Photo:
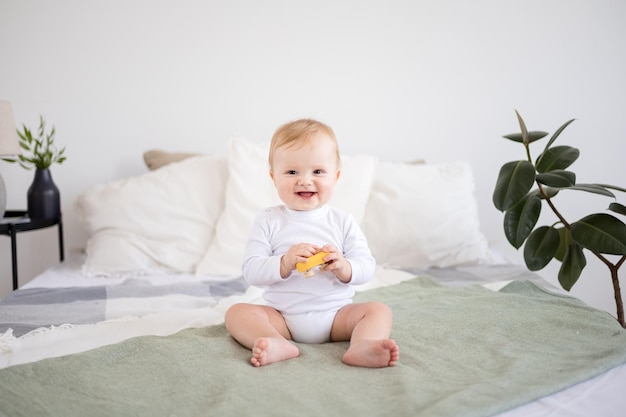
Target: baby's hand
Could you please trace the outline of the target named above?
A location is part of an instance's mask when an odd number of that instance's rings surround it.
[[[309,257],[319,252],[320,248],[315,245],[307,243],[301,243],[293,246],[285,253],[281,259],[280,271],[281,277],[285,278],[289,276],[291,272],[296,268],[296,263],[302,262],[306,262]]]
[[[324,257],[325,265],[320,268],[322,270],[331,272],[341,281],[346,283],[350,282],[352,273],[350,262],[344,258],[343,253],[335,247],[331,245],[326,245],[319,251],[328,252],[330,253]]]

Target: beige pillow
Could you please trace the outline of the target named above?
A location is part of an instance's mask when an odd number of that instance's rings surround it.
[[[173,162],[181,161],[190,157],[200,155],[199,153],[177,152],[171,152],[155,149],[153,150],[149,150],[144,153],[143,156],[146,166],[151,170],[155,170],[161,167],[169,164]]]

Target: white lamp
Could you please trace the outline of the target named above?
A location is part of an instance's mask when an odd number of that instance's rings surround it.
[[[11,105],[8,101],[4,101],[0,100],[0,157],[5,156],[12,156],[20,154],[20,149],[17,132],[14,120],[14,117]],[[1,174],[0,176],[0,218],[4,217],[6,206],[6,189]]]

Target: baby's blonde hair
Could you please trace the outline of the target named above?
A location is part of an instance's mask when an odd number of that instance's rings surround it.
[[[268,161],[271,168],[273,165],[273,159],[276,149],[285,146],[290,146],[301,140],[308,140],[318,133],[322,133],[329,137],[335,144],[338,169],[341,163],[339,150],[336,137],[332,129],[327,125],[319,121],[312,119],[306,118],[285,123],[276,130],[271,140]]]

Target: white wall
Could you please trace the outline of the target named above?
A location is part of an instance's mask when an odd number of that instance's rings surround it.
[[[532,130],[553,131],[570,118],[578,119],[562,136],[561,143],[581,148],[581,157],[574,167],[580,181],[624,184],[626,85],[626,2],[615,0],[492,0],[294,1],[115,0],[101,1],[62,0],[0,0],[0,98],[12,101],[17,121],[36,128],[39,113],[56,126],[58,142],[67,145],[67,162],[53,167],[53,178],[61,190],[68,253],[84,246],[86,238],[72,207],[76,196],[92,185],[145,172],[141,156],[149,148],[209,152],[225,151],[229,135],[235,131],[255,141],[267,141],[277,125],[295,117],[318,117],[335,128],[344,154],[365,152],[396,161],[423,158],[431,162],[464,159],[474,164],[482,226],[490,241],[521,263],[521,256],[506,243],[501,229],[502,215],[492,207],[491,194],[499,168],[505,161],[524,158],[521,147],[500,137],[518,129],[513,109],[519,110]],[[55,229],[18,235],[20,280],[23,284],[57,260]],[[572,292],[594,305],[615,311],[607,269],[590,257],[587,271]],[[0,161],[0,172],[7,183],[9,208],[24,208],[33,173]],[[10,291],[9,238],[0,238],[0,296]],[[575,195],[582,198],[569,205],[603,211],[609,200]],[[548,269],[541,272],[555,283],[556,271]]]

